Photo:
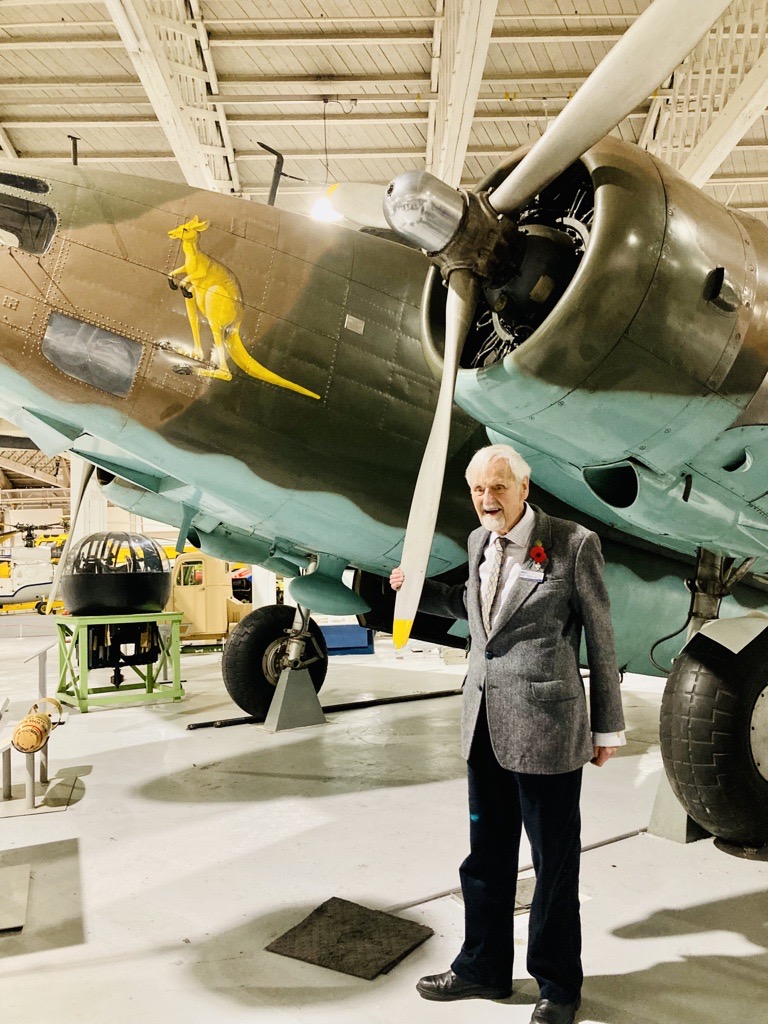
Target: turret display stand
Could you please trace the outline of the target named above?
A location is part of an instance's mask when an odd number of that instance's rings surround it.
[[[162,700],[180,701],[184,695],[180,670],[180,612],[159,612],[124,615],[84,615],[56,617],[59,659],[59,682],[56,696],[62,703],[77,707],[85,714],[91,707],[144,703]],[[112,668],[112,686],[91,686],[89,680],[90,670]],[[125,683],[122,668],[129,668],[139,681]]]

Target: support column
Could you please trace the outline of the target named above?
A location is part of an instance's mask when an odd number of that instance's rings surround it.
[[[86,491],[76,523],[72,523],[73,542],[92,533],[107,531],[107,501],[92,479]],[[71,494],[78,495],[86,465],[86,461],[76,456],[71,456]]]
[[[260,566],[252,565],[252,602],[254,609],[270,605],[276,605],[276,575]]]

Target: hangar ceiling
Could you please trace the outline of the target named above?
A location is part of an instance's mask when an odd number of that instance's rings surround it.
[[[80,163],[151,177],[178,180],[267,201],[274,159],[259,143],[284,154],[284,173],[277,200],[283,208],[308,212],[328,182],[348,180],[385,183],[402,170],[424,166],[454,184],[472,184],[514,148],[535,141],[613,44],[647,5],[647,0],[327,0],[111,0],[86,4],[77,0],[0,0],[0,147],[11,159],[69,161],[75,136]],[[765,217],[768,205],[766,2],[735,2],[676,72],[616,129],[617,133],[661,155],[720,201]]]
[[[36,448],[32,442],[8,422],[0,418],[0,519],[4,518],[4,512],[8,509],[48,508],[69,509],[70,467],[68,459],[47,456]]]

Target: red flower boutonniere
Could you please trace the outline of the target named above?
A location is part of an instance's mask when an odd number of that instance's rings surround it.
[[[547,562],[548,558],[540,540],[536,540],[531,548],[529,552],[529,557],[538,565],[543,565]]]

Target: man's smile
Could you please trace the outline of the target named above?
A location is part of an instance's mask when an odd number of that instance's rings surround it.
[[[523,516],[528,489],[528,477],[517,479],[504,461],[494,460],[481,472],[472,478],[470,486],[473,504],[482,526],[489,531],[504,534]]]

